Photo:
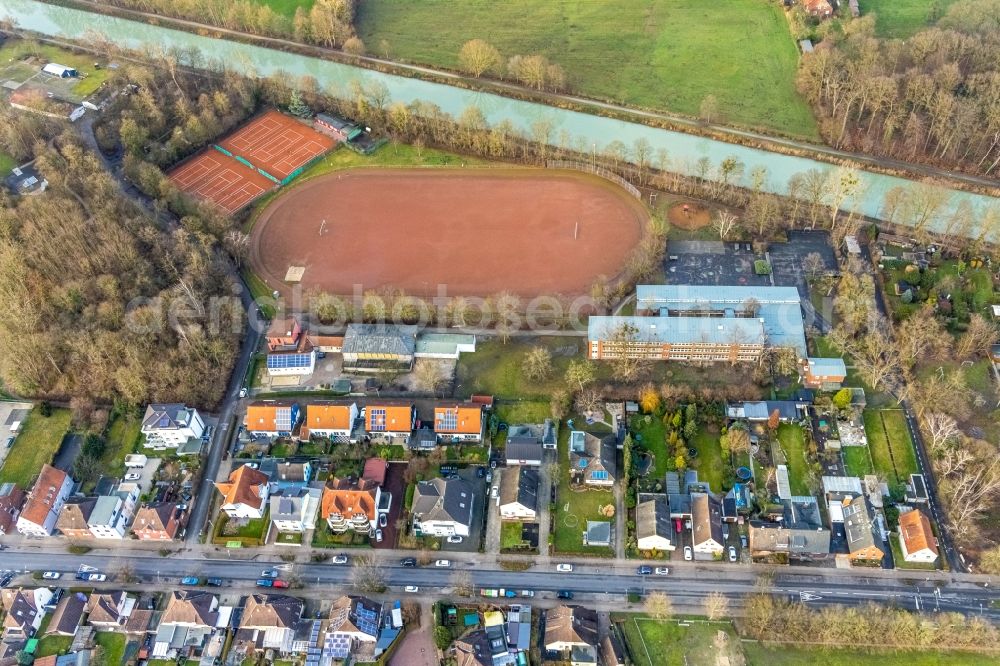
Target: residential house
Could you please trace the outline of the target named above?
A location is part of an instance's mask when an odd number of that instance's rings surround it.
[[[87,595],[82,592],[64,594],[56,607],[45,631],[46,635],[75,636],[79,627],[88,601]]]
[[[177,537],[178,532],[183,525],[185,512],[181,510],[177,503],[167,503],[147,504],[139,507],[132,524],[132,531],[138,540],[155,540],[162,541],[171,540]]]
[[[13,483],[8,483],[0,484],[0,536],[6,535],[16,528],[16,524],[26,497],[25,492]]]
[[[779,401],[766,401],[746,402],[735,404],[730,404],[727,408],[727,416],[731,419],[745,419],[752,422],[764,422],[770,420],[776,412],[778,421],[783,423],[799,421],[807,417],[807,408],[811,405],[811,401],[801,400],[781,400]]]
[[[501,520],[535,520],[537,516],[538,506],[537,494],[539,485],[539,476],[537,470],[519,466],[511,466],[501,471],[499,498],[500,502],[499,507]]]
[[[835,391],[840,389],[847,375],[846,364],[842,358],[821,358],[809,357],[800,361],[799,373],[805,387],[827,391]]]
[[[317,488],[287,488],[270,496],[270,520],[278,533],[301,533],[315,526],[317,513],[321,503],[322,490]]]
[[[345,660],[353,656],[356,660],[374,654],[374,649],[379,637],[379,629],[381,625],[382,609],[381,604],[363,597],[341,596],[333,602],[329,615],[328,629],[324,639],[322,654],[323,658]]]
[[[411,509],[414,533],[419,536],[430,536],[443,537],[455,535],[468,538],[473,514],[474,494],[469,482],[459,479],[446,479],[436,478],[428,481],[421,481],[416,486]]]
[[[528,425],[515,425],[508,428],[505,450],[505,454],[508,465],[520,465],[541,466],[544,449],[541,436],[541,428]]]
[[[298,351],[269,353],[266,358],[266,367],[269,377],[302,377],[310,375],[314,372],[318,353],[307,344],[304,349]]]
[[[139,487],[133,483],[121,483],[108,495],[98,497],[96,503],[87,523],[91,533],[96,539],[124,539],[131,521],[134,516],[139,496]]]
[[[292,351],[297,349],[303,332],[301,325],[297,318],[292,317],[288,318],[280,318],[272,320],[265,335],[268,351]]]
[[[182,404],[149,404],[142,420],[141,431],[145,438],[145,447],[158,450],[175,449],[193,439],[200,439],[204,435],[206,428],[205,422],[195,408],[190,408]]]
[[[483,438],[485,422],[484,417],[484,411],[481,405],[472,403],[445,405],[436,406],[434,410],[434,429],[439,442],[444,443],[473,442],[481,442]]]
[[[672,551],[676,549],[673,540],[673,528],[666,494],[647,494],[643,493],[638,496],[638,502],[636,506],[636,525],[637,549],[641,551]]]
[[[935,563],[938,557],[937,543],[932,530],[930,522],[926,515],[918,509],[914,509],[900,514],[898,523],[899,543],[904,561],[914,563]]]
[[[252,594],[247,598],[239,626],[234,639],[234,648],[238,654],[251,654],[257,650],[274,650],[283,657],[292,653],[296,626],[302,621],[303,601],[297,598],[281,595],[272,595]]]
[[[112,592],[92,592],[88,600],[86,610],[88,614],[87,623],[92,626],[98,631],[120,631],[128,622],[135,609],[136,599],[128,595],[125,591],[120,590]]]
[[[591,434],[580,431],[572,431],[570,435],[570,474],[572,482],[579,484],[598,486],[611,486],[615,483],[616,475],[616,462],[617,450],[614,436],[608,436],[601,438]]]
[[[224,497],[221,509],[231,518],[236,519],[258,519],[263,517],[269,494],[269,480],[266,475],[248,465],[242,465],[230,473],[227,482],[216,482],[215,486]]]
[[[510,651],[514,653],[530,651],[531,646],[532,610],[531,606],[523,604],[515,604],[510,606],[507,612],[507,625],[506,629],[507,637],[507,644]]]
[[[416,424],[416,409],[412,403],[377,403],[367,405],[364,409],[364,418],[365,430],[370,437],[377,440],[391,440],[396,437],[404,437],[408,439]]]
[[[365,479],[355,480],[332,477],[324,486],[321,503],[321,515],[332,532],[341,533],[351,530],[373,534],[376,528],[381,497],[381,489],[377,483]]]
[[[73,480],[64,472],[45,463],[24,504],[16,523],[18,533],[29,536],[51,536],[55,528],[58,517],[74,486]]]
[[[597,664],[598,626],[598,617],[596,611],[578,606],[570,606],[560,605],[545,611],[545,618],[543,644],[548,655],[556,660],[568,661],[574,664]]]
[[[415,356],[416,338],[416,327],[387,324],[348,324],[342,349],[344,371],[409,371],[412,367]]]
[[[435,449],[438,443],[436,435],[432,429],[428,427],[418,427],[412,434],[408,442],[408,448],[420,451],[430,451]]]
[[[692,544],[693,552],[715,556],[722,554],[724,550],[724,539],[722,533],[722,511],[721,502],[708,493],[690,493],[691,497]]]
[[[27,639],[33,637],[39,629],[45,615],[45,608],[50,602],[53,596],[53,592],[46,588],[7,588],[0,591],[0,600],[5,611],[3,623],[3,637],[5,641]]]
[[[207,637],[212,634],[219,620],[219,611],[218,598],[213,594],[202,591],[175,591],[170,593],[166,607],[160,619],[153,645],[152,659],[173,659],[180,655],[187,656],[201,649]]]
[[[280,437],[290,437],[299,419],[299,407],[296,403],[287,401],[255,401],[248,406],[244,422],[245,428],[251,437],[272,439]]]
[[[824,527],[817,500],[810,496],[793,496],[788,500],[784,500],[782,518],[780,522],[751,521],[749,529],[749,550],[752,558],[762,558],[785,554],[790,560],[808,561],[825,559],[830,555],[831,533]]]
[[[311,462],[300,462],[282,461],[266,468],[262,463],[258,469],[268,476],[272,491],[282,489],[308,486],[312,478],[313,469]]]
[[[468,633],[454,640],[448,651],[450,657],[455,666],[494,666],[489,637],[484,629],[480,629]]]
[[[844,499],[842,505],[843,523],[845,532],[849,557],[852,561],[877,561],[883,558],[884,552],[878,545],[881,541],[878,530],[866,500],[862,494],[850,500]]]
[[[84,498],[73,498],[66,502],[56,521],[56,529],[64,536],[71,539],[82,538],[88,538],[92,536],[89,526],[89,520],[97,501],[93,496]]]
[[[356,403],[317,402],[306,405],[305,416],[300,433],[300,438],[305,441],[312,437],[321,437],[337,442],[357,442],[360,431],[355,426],[360,416],[360,411]]]
[[[823,18],[827,18],[831,16],[833,12],[833,8],[829,0],[802,0],[802,5],[806,12],[815,17]]]

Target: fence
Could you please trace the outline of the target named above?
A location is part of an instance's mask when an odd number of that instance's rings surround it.
[[[634,186],[625,179],[612,171],[594,164],[579,161],[559,160],[546,160],[546,168],[565,169],[569,169],[581,171],[593,174],[611,181],[622,187],[636,198],[642,200],[641,192]]]

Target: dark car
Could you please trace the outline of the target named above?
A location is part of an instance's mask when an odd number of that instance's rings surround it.
[[[221,587],[224,581],[220,578],[207,578],[205,582],[207,586],[217,587]]]
[[[561,600],[572,600],[574,597],[573,592],[566,590],[561,590],[557,592],[557,598]]]
[[[0,588],[6,588],[11,582],[15,577],[13,573],[5,573],[0,580]]]
[[[415,567],[417,564],[417,559],[412,557],[402,558],[400,565],[404,567]]]
[[[648,565],[643,565],[638,567],[637,572],[638,575],[652,575],[653,571],[652,567]]]
[[[477,478],[484,478],[486,474],[486,471],[484,467],[481,466],[477,468]]]

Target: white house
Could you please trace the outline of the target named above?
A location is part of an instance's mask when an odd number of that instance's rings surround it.
[[[146,436],[146,447],[159,450],[168,449],[175,449],[193,439],[202,438],[206,428],[204,421],[196,409],[188,407],[182,404],[151,404],[147,408],[142,421],[141,432]]]
[[[239,519],[258,519],[263,517],[269,494],[269,480],[267,475],[246,465],[242,465],[230,474],[227,482],[218,482],[214,485],[224,497],[222,509],[230,518]]]
[[[307,352],[275,353],[268,354],[266,361],[268,375],[272,377],[279,376],[304,376],[312,374],[315,368],[316,358],[316,350],[311,350]]]
[[[676,547],[672,542],[672,529],[669,509],[666,496],[661,494],[640,494],[636,510],[636,524],[637,548],[641,551],[673,551]]]
[[[270,519],[276,530],[282,533],[300,533],[314,527],[321,500],[322,490],[318,488],[288,488],[270,496]]]
[[[474,494],[470,485],[465,480],[436,478],[428,481],[422,481],[417,484],[412,504],[413,529],[416,535],[443,537],[455,535],[465,537],[469,536],[473,512]]]
[[[215,630],[220,618],[220,610],[217,596],[204,591],[173,591],[170,595],[167,605],[160,619],[153,645],[152,657],[156,659],[174,658],[178,654],[201,648],[206,638]]]
[[[724,551],[721,520],[722,516],[721,504],[717,499],[706,493],[691,493],[692,537],[692,546],[695,553],[706,554],[716,556]]]
[[[537,514],[538,502],[537,494],[539,483],[538,471],[520,466],[511,466],[501,471],[499,498],[500,502],[499,508],[501,518],[507,520],[534,520]]]
[[[919,563],[935,563],[939,555],[936,541],[929,520],[923,512],[917,509],[900,514],[898,523],[899,527],[899,545],[906,562]]]
[[[16,589],[8,588],[0,591],[0,600],[6,613],[3,624],[3,639],[8,640],[22,640],[32,637],[39,629],[45,615],[45,607],[50,603],[54,593],[46,588],[25,589],[21,588]]]
[[[44,537],[52,535],[59,514],[72,491],[74,482],[66,473],[45,463],[17,519],[17,531],[23,535]]]
[[[44,66],[42,71],[45,73],[62,78],[71,78],[79,76],[77,70],[74,68],[55,63],[49,63]]]

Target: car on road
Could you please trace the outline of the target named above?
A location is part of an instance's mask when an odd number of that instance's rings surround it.
[[[107,581],[107,575],[100,573],[91,573],[86,575],[86,581],[91,582],[103,582]]]
[[[738,558],[737,557],[737,553],[735,547],[731,546],[728,548],[729,560],[731,562],[736,562]]]
[[[656,567],[655,570],[655,574],[658,575],[668,575],[670,570],[666,567]]]
[[[290,587],[290,582],[278,579],[273,581],[272,588],[286,589]]]
[[[274,580],[269,578],[261,578],[256,580],[256,586],[259,587],[270,588],[274,586]]]
[[[561,600],[573,600],[574,596],[572,591],[565,590],[561,590],[557,592],[557,598]]]
[[[46,571],[42,573],[42,578],[46,580],[56,580],[61,577],[61,573],[53,571]]]
[[[456,535],[451,535],[446,538],[447,543],[456,544],[463,542],[463,537]]]
[[[272,579],[277,578],[279,574],[276,569],[270,568],[272,569],[267,569],[263,570],[260,574],[262,578],[268,578]]]
[[[648,565],[642,565],[638,567],[637,572],[638,575],[649,575],[653,573],[653,568]]]
[[[521,597],[529,598],[533,598],[535,596],[535,592],[532,590],[523,590],[519,593]]]
[[[415,593],[419,591],[419,587],[414,585],[408,585],[404,587],[404,591],[410,593]]]
[[[572,572],[574,569],[574,565],[567,563],[559,563],[556,567],[556,572]]]
[[[380,544],[383,540],[383,533],[381,529],[376,529],[375,534],[376,542]]]
[[[205,582],[206,586],[217,587],[221,587],[223,584],[223,578],[211,577],[213,578],[207,578]]]
[[[450,560],[444,559],[437,559],[434,564],[435,567],[439,567],[446,568],[451,567],[451,563]]]
[[[402,559],[400,563],[402,567],[416,567],[417,563],[417,559],[412,557],[408,557]]]
[[[349,559],[347,555],[337,555],[333,557],[332,562],[334,564],[342,565],[343,564],[347,564]]]
[[[196,586],[201,584],[201,578],[194,576],[188,576],[181,579],[181,585]]]
[[[242,387],[239,393],[239,398],[243,398],[247,397],[248,391],[247,387]]]
[[[689,561],[693,560],[693,552],[691,546],[684,546],[684,560]]]
[[[0,588],[6,588],[11,582],[15,576],[13,572],[6,572],[0,576]]]

